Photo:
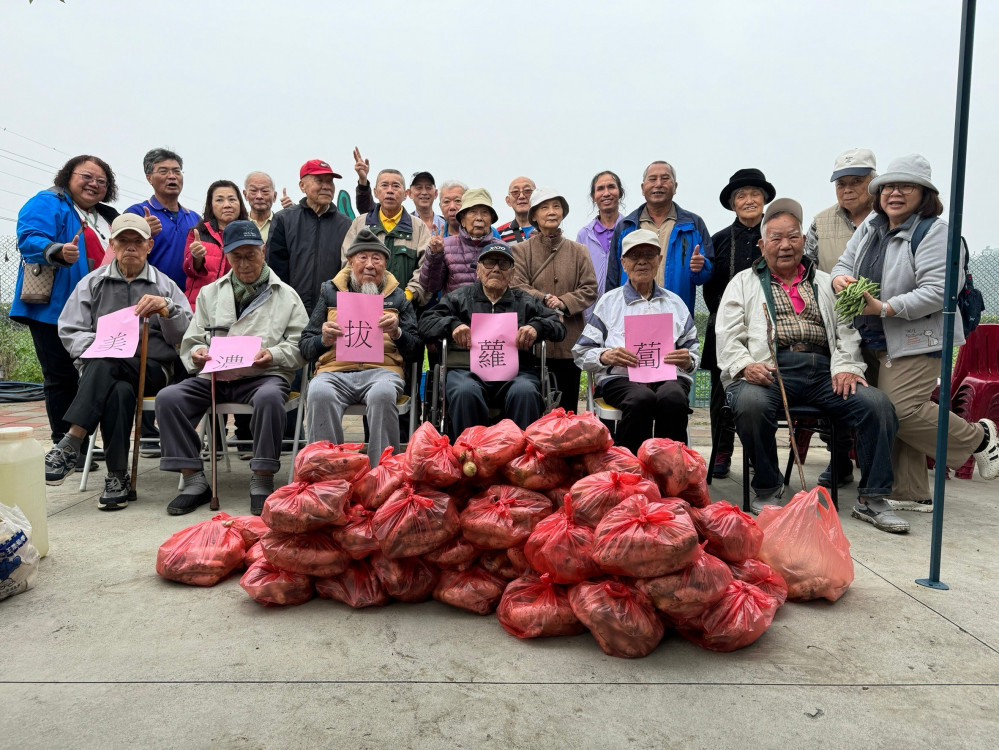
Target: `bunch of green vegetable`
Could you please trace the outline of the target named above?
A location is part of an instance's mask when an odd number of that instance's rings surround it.
[[[873,298],[878,298],[880,291],[879,284],[869,279],[862,277],[836,294],[835,310],[841,318],[852,318],[860,314],[866,305],[866,300],[863,292],[869,292]]]

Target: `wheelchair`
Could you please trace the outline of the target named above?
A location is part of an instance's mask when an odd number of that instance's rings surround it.
[[[443,435],[451,431],[447,413],[445,386],[448,369],[470,369],[470,354],[468,350],[452,348],[449,352],[447,339],[442,339],[441,344],[441,352],[440,363],[431,367],[430,395],[428,400],[428,414],[426,419]],[[543,415],[549,413],[560,400],[562,394],[558,389],[555,375],[547,369],[547,342],[542,340],[533,347],[535,355],[540,363],[536,369],[541,385]],[[502,416],[502,409],[495,407],[489,407],[489,418],[491,422],[498,421]]]

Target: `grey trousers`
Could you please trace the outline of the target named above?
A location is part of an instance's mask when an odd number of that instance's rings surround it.
[[[354,404],[365,404],[369,431],[368,454],[372,466],[376,466],[383,450],[391,444],[398,452],[400,445],[400,429],[396,403],[404,388],[403,378],[388,369],[378,368],[351,372],[321,372],[310,381],[306,405],[306,416],[309,442],[328,441],[339,444],[344,442],[343,417],[345,409]]]
[[[187,469],[201,470],[203,465],[196,427],[199,418],[211,408],[211,384],[209,379],[193,377],[161,390],[156,397],[156,415],[160,431],[161,452],[160,469],[168,471]],[[253,457],[250,462],[251,471],[277,472],[280,467],[280,452],[286,417],[284,406],[291,388],[287,380],[275,374],[259,377],[216,383],[216,402],[252,404],[254,409],[249,426],[253,437]]]

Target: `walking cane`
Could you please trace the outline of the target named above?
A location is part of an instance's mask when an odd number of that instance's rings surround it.
[[[217,457],[216,453],[217,435],[216,377],[216,372],[210,372],[211,382],[211,437],[210,456],[212,497],[210,503],[210,510],[217,511],[220,507],[217,491]],[[229,328],[218,326],[212,326],[205,329],[214,338],[215,332],[227,332]]]
[[[785,389],[777,361],[777,357],[773,334],[773,326],[767,305],[763,303],[763,309],[767,324],[767,339],[770,352],[773,359],[776,377],[783,403],[785,415],[788,426],[790,441],[801,484],[802,490],[807,490],[803,467],[794,434],[792,421]]]
[[[139,366],[133,447],[129,494],[128,499],[133,501],[137,499],[136,485],[141,433],[142,409],[144,396],[145,374],[148,349],[149,317],[143,317],[141,327]]]

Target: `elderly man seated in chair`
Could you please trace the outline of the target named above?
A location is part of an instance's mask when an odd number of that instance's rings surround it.
[[[310,383],[306,409],[309,441],[345,442],[342,421],[346,408],[354,404],[364,403],[369,429],[368,453],[372,465],[376,465],[385,447],[390,445],[399,451],[400,435],[397,401],[404,388],[404,364],[418,356],[421,346],[414,309],[398,279],[385,268],[391,254],[386,247],[369,228],[362,228],[344,252],[348,263],[333,279],[322,284],[319,297],[299,344],[300,351],[306,360],[315,364],[315,376]],[[370,333],[360,336],[343,329],[347,324],[342,318],[338,319],[338,295],[347,292],[381,296],[383,312],[376,324],[383,341],[384,355],[378,362],[341,360],[337,358],[337,341],[343,336],[347,347],[360,351]],[[351,346],[354,339],[359,346]]]
[[[483,247],[476,262],[476,281],[445,294],[439,303],[424,313],[419,325],[420,335],[428,342],[446,338],[456,347],[470,350],[472,343],[472,313],[517,313],[516,347],[520,350],[518,374],[509,381],[486,382],[468,370],[448,369],[445,387],[446,408],[450,417],[452,438],[460,434],[466,427],[487,424],[490,403],[499,406],[503,417],[509,418],[524,429],[543,414],[541,381],[535,369],[537,362],[530,349],[538,341],[560,342],[566,337],[566,329],[557,312],[529,293],[510,287],[514,266],[514,256],[509,246],[500,241]]]
[[[772,201],[762,219],[760,245],[763,257],[731,280],[722,298],[716,324],[718,366],[739,437],[754,466],[752,510],[757,513],[767,504],[780,504],[784,487],[777,456],[776,437],[778,418],[784,415],[777,374],[782,378],[789,406],[815,406],[847,428],[856,430],[858,461],[862,473],[854,516],[888,532],[905,533],[909,524],[894,513],[887,501],[893,482],[891,455],[898,424],[892,404],[884,393],[866,384],[858,333],[837,316],[830,277],[803,256],[802,210],[799,202],[785,198]],[[765,307],[772,321],[777,362],[770,357]]]
[[[250,220],[236,220],[227,225],[223,234],[223,250],[232,269],[220,279],[201,288],[196,301],[196,313],[181,343],[181,358],[190,373],[199,373],[210,360],[209,347],[212,336],[248,336],[261,338],[260,348],[246,368],[223,371],[216,375],[216,403],[240,403],[254,406],[250,426],[253,439],[253,456],[250,462],[250,511],[259,516],[265,499],[273,490],[273,475],[280,467],[280,452],[286,418],[284,405],[289,395],[291,380],[304,363],[297,345],[308,319],[303,303],[294,289],[280,280],[265,264],[263,243],[259,230]],[[203,470],[201,447],[195,425],[211,406],[211,376],[204,373],[163,389],[156,398],[156,413],[161,435],[161,470],[181,472],[184,476],[184,490],[166,507],[170,515],[183,515],[210,501],[212,492]]]
[[[661,260],[661,249],[656,232],[638,228],[623,239],[621,263],[628,276],[625,284],[604,294],[597,302],[588,322],[572,350],[576,363],[594,380],[596,394],[623,413],[615,432],[616,442],[636,453],[643,442],[650,437],[667,438],[686,443],[689,408],[689,394],[699,357],[698,335],[694,320],[683,299],[656,283],[656,273]],[[672,327],[662,338],[673,348],[662,355],[662,363],[676,366],[677,379],[646,383],[630,381],[628,367],[639,367],[639,355],[625,347],[625,316],[671,313]]]
[[[81,369],[79,390],[64,418],[71,426],[58,445],[54,446],[45,457],[46,484],[60,485],[81,459],[82,441],[100,426],[102,432],[108,472],[98,506],[103,511],[126,507],[131,481],[127,473],[128,444],[135,418],[140,356],[80,358],[95,341],[98,318],[134,305],[136,316],[150,319],[143,395],[155,395],[168,381],[176,355],[176,348],[191,320],[191,307],[175,282],[146,262],[153,243],[150,227],[142,217],[126,213],[117,217],[111,225],[110,246],[115,260],[82,278],[68,299],[59,318],[58,330],[62,343]],[[109,340],[95,343],[112,353],[115,343]]]

